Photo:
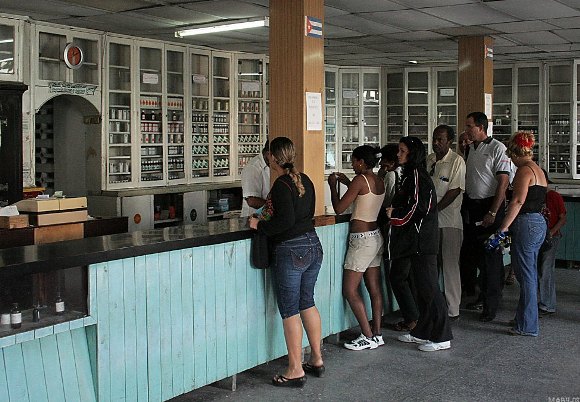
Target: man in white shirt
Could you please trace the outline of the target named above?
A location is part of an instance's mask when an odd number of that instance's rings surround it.
[[[440,238],[439,253],[444,281],[446,299],[448,307],[448,315],[453,319],[457,319],[459,315],[459,306],[461,299],[461,285],[459,259],[461,246],[463,239],[463,224],[461,214],[462,194],[465,189],[465,163],[462,157],[450,149],[455,139],[455,133],[452,127],[445,125],[440,125],[433,131],[433,148],[434,152],[427,157],[426,165],[434,184],[437,196],[438,220],[440,232]]]
[[[247,165],[243,168],[241,176],[241,182],[243,195],[243,199],[241,217],[249,217],[259,208],[263,206],[270,190],[270,172],[268,159],[269,147],[269,141],[267,140],[261,153],[250,160]]]
[[[466,196],[465,200],[468,219],[465,228],[463,250],[466,264],[474,278],[476,269],[480,268],[480,296],[476,301],[465,306],[469,309],[482,311],[479,321],[488,322],[495,318],[504,282],[503,257],[499,250],[489,252],[484,250],[484,241],[497,230],[505,214],[505,196],[509,181],[511,160],[506,156],[506,146],[494,138],[487,136],[488,121],[486,115],[481,112],[472,112],[467,116],[465,129],[469,139],[474,142],[470,145],[466,166]]]

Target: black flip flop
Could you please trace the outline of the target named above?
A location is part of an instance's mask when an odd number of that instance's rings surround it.
[[[306,381],[306,376],[298,377],[299,378],[290,379],[282,375],[275,375],[272,379],[272,383],[274,386],[281,387],[290,387],[301,388],[305,385]]]
[[[305,373],[313,374],[317,377],[323,377],[325,372],[325,367],[324,365],[318,366],[314,366],[306,362],[302,364],[303,369]]]

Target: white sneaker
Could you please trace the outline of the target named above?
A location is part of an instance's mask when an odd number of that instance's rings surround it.
[[[371,338],[366,337],[362,332],[359,337],[352,341],[344,344],[344,347],[350,350],[354,350],[356,351],[368,349],[374,349],[379,346],[376,341]]]
[[[378,346],[383,346],[385,343],[382,335],[374,335],[371,339],[376,342]]]
[[[406,335],[400,335],[397,339],[402,342],[410,343],[425,344],[430,343],[428,342],[430,341],[418,338],[417,338],[409,334],[404,334]]]
[[[450,341],[445,341],[443,342],[430,342],[423,344],[419,345],[418,348],[419,350],[427,352],[431,352],[441,350],[449,349],[451,345],[450,346]]]

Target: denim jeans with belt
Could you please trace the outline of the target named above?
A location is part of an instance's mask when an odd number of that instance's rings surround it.
[[[277,294],[277,302],[282,319],[291,317],[315,305],[314,298],[314,289],[323,258],[323,250],[316,232],[312,231],[278,244],[275,250],[275,265],[274,269]]]
[[[539,249],[542,244],[546,234],[547,225],[543,216],[539,213],[529,213],[518,215],[510,227],[512,234],[512,243],[511,247],[512,261],[512,265],[516,277],[520,285],[520,296],[516,313],[514,330],[523,335],[538,336],[539,332],[537,292],[538,281],[537,280],[537,262]]]

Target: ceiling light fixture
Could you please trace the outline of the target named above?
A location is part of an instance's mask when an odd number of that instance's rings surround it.
[[[269,26],[269,17],[264,17],[257,20],[231,20],[224,24],[199,26],[194,28],[179,30],[175,32],[175,37],[183,37],[188,36],[222,32],[267,26]]]
[[[415,60],[409,60],[409,63],[413,64],[417,64],[418,62]]]

